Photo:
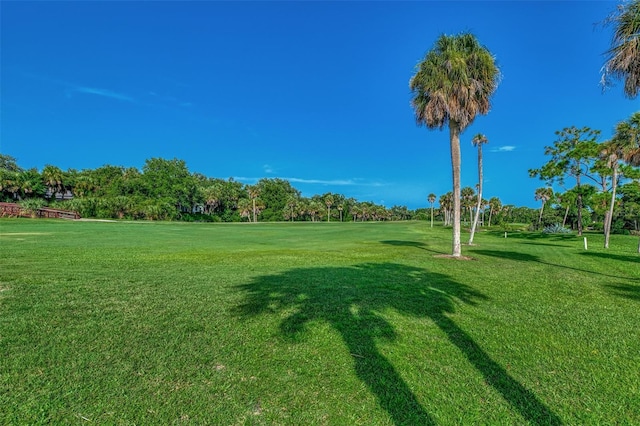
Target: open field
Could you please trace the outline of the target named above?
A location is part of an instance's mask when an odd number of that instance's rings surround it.
[[[315,424],[339,425],[508,424],[640,424],[640,255],[636,254],[637,237],[612,236],[611,250],[602,249],[602,235],[589,235],[589,251],[577,236],[516,233],[504,239],[502,232],[480,232],[473,247],[463,246],[463,253],[474,259],[463,262],[436,256],[450,251],[450,231],[424,223],[365,223],[219,224],[77,222],[45,220],[1,219],[0,232],[0,424]]]

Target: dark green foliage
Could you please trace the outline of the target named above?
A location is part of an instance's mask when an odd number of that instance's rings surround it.
[[[566,234],[571,233],[571,230],[562,226],[558,223],[555,224],[546,226],[542,231],[543,233],[548,234]]]
[[[289,197],[300,197],[300,192],[291,186],[289,182],[285,180],[277,178],[273,179],[269,179],[265,178],[260,180],[256,185],[259,192],[258,198],[264,203],[265,207],[260,216],[260,221],[285,221],[283,213],[287,205],[287,201]]]

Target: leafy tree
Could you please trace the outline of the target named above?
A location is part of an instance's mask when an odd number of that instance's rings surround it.
[[[169,203],[181,211],[187,211],[191,212],[197,196],[197,190],[196,181],[189,171],[184,161],[177,159],[168,160],[160,158],[153,158],[146,160],[143,168],[142,183],[147,196],[153,199],[164,199],[163,205],[153,205],[152,210],[157,208],[164,215],[165,203]],[[159,216],[157,215],[154,210],[154,216]]]
[[[430,129],[443,129],[447,124],[449,128],[453,186],[453,230],[452,253],[454,257],[461,257],[460,223],[460,135],[474,120],[478,114],[487,114],[490,109],[490,99],[498,85],[499,77],[499,70],[491,53],[470,33],[451,36],[442,35],[418,65],[416,74],[410,79],[410,88],[413,95],[411,103],[415,111],[417,125],[425,125]]]
[[[576,182],[578,225],[578,234],[582,236],[582,212],[584,195],[581,190],[582,177],[586,177],[599,184],[600,182],[591,171],[599,152],[599,146],[596,140],[601,132],[586,127],[578,129],[574,126],[556,132],[557,138],[553,145],[545,147],[545,155],[551,156],[550,160],[539,169],[529,169],[530,177],[538,177],[551,186],[556,182],[563,187],[566,177],[573,177]]]
[[[624,92],[626,96],[632,99],[636,97],[640,89],[640,0],[632,0],[619,5],[617,12],[611,15],[604,23],[614,26],[614,31],[610,48],[606,53],[607,60],[603,68],[603,76],[602,81],[605,86],[610,84],[611,78],[624,80]]]
[[[482,145],[488,143],[488,140],[486,136],[480,133],[475,135],[472,139],[472,144],[477,147],[478,151],[478,185],[477,204],[476,211],[471,230],[468,244],[471,245],[473,242],[474,236],[478,221],[480,211],[482,203],[483,174],[482,153]]]
[[[300,197],[299,191],[292,187],[288,181],[279,178],[271,179],[260,179],[254,188],[258,191],[259,197],[263,205],[261,220],[268,221],[280,221],[284,220],[283,212],[286,206],[289,196],[293,196]]]
[[[42,181],[42,177],[38,171],[34,168],[28,170],[24,170],[18,173],[17,177],[18,187],[17,185],[18,193],[18,198],[21,199],[35,197],[39,198],[44,196],[46,192],[46,188]]]
[[[21,172],[22,168],[18,166],[17,161],[14,157],[10,156],[11,155],[0,154],[0,170],[3,170],[11,172]]]

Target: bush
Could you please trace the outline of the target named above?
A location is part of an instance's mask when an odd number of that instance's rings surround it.
[[[545,227],[542,232],[546,234],[566,234],[571,233],[571,230],[562,226],[559,224],[553,224],[555,225],[550,225]]]

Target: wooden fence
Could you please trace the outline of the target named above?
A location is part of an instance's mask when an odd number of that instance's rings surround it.
[[[28,217],[49,218],[78,219],[80,219],[80,215],[76,212],[72,211],[63,210],[47,208],[39,208],[34,213],[24,210],[19,204],[13,203],[8,203],[0,202],[0,217],[8,216],[11,217]]]

